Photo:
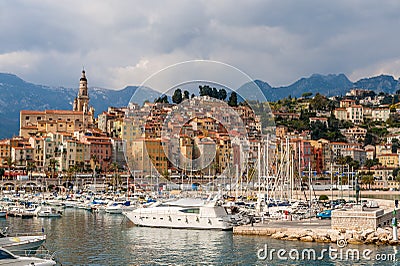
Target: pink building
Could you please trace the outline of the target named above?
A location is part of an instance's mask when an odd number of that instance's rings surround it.
[[[81,140],[90,145],[90,159],[92,159],[96,161],[100,167],[101,171],[107,171],[111,163],[112,151],[112,143],[110,138],[108,137],[100,137],[88,136],[84,136]]]

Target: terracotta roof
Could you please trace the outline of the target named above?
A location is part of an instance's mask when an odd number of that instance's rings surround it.
[[[33,114],[31,115],[36,114],[43,114],[44,116],[45,112],[45,111],[28,110],[27,110],[21,110],[20,113],[22,115]]]
[[[20,128],[22,129],[37,129],[37,126],[24,126],[22,127]]]

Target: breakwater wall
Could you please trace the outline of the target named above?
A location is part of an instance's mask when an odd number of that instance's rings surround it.
[[[337,243],[340,241],[350,244],[366,244],[389,245],[399,245],[400,242],[393,240],[392,234],[392,230],[388,228],[379,228],[375,230],[371,229],[359,230],[320,229],[316,228],[309,229],[299,228],[279,228],[264,226],[265,225],[249,226],[242,226],[234,227],[233,232],[234,234],[243,235],[250,235],[267,236],[276,239],[291,241],[318,242],[325,243]]]

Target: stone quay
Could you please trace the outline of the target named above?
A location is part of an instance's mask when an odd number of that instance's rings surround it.
[[[357,205],[350,209],[340,209],[332,211],[332,216],[331,220],[319,220],[314,218],[294,221],[280,220],[269,220],[251,225],[238,226],[233,229],[233,234],[267,236],[276,239],[295,241],[331,243],[338,243],[339,240],[349,244],[365,244],[388,245],[399,245],[400,241],[393,239],[393,232],[392,219],[395,215],[397,219],[400,219],[400,210],[393,211],[392,202],[384,201],[379,200],[379,204],[380,208],[368,208]]]

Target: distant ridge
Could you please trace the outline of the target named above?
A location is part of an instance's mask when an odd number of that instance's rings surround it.
[[[68,110],[72,109],[72,103],[77,94],[78,80],[77,81],[77,88],[52,87],[30,83],[25,81],[14,74],[6,73],[0,73],[0,138],[12,137],[14,135],[18,135],[19,123],[19,114],[20,110],[34,110],[57,109]],[[256,80],[251,83],[247,83],[236,89],[238,94],[247,99],[252,99],[256,100],[261,95],[254,92],[256,88],[258,93],[262,93],[268,101],[274,101],[288,96],[299,97],[306,92],[318,93],[331,96],[336,95],[343,95],[352,88],[359,88],[371,90],[377,92],[394,93],[400,89],[400,82],[393,77],[388,75],[381,75],[376,77],[364,78],[353,83],[343,74],[332,74],[326,75],[314,74],[309,77],[303,77],[292,84],[287,86],[275,87],[270,86],[267,82],[260,80]],[[133,94],[136,103],[142,104],[146,99],[152,102],[161,94],[150,88],[142,88],[136,93],[138,86],[128,86],[120,90],[116,90],[101,88],[89,88],[90,105],[94,106],[97,115],[106,110],[110,106],[120,107],[127,106]],[[253,84],[257,85],[258,89]]]

